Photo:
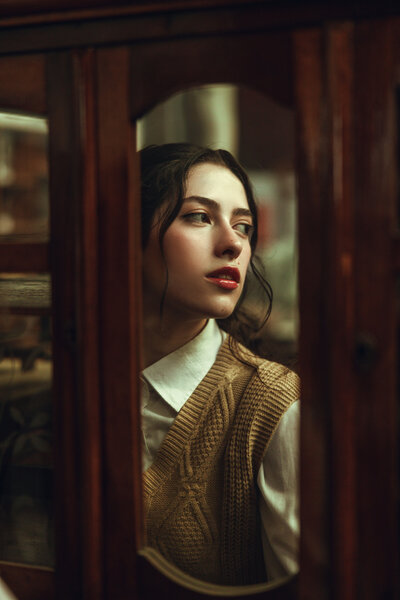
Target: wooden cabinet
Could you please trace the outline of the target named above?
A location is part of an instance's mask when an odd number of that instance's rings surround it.
[[[49,273],[52,284],[51,316],[53,353],[55,570],[0,563],[0,573],[19,599],[96,600],[143,599],[155,597],[206,598],[210,590],[193,590],[170,579],[143,547],[139,405],[141,283],[139,181],[135,123],[146,111],[178,90],[210,83],[231,83],[248,86],[294,109],[296,116],[300,305],[300,372],[302,380],[301,501],[301,564],[299,576],[255,597],[310,600],[393,600],[399,596],[398,480],[398,273],[400,266],[398,186],[400,19],[388,3],[303,4],[217,0],[177,2],[85,3],[17,2],[0,6],[0,109],[45,116],[49,122],[48,148],[50,215],[50,240],[23,243],[0,239],[0,273]]]

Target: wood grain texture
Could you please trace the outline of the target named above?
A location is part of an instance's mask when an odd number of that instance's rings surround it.
[[[329,389],[330,393],[332,472],[331,524],[332,534],[332,576],[334,584],[334,597],[343,600],[351,600],[356,596],[357,539],[357,458],[356,454],[357,406],[356,382],[354,370],[355,306],[354,280],[355,260],[354,156],[354,110],[353,101],[354,89],[353,26],[350,22],[330,26],[326,34],[327,107],[329,115],[329,145],[328,160],[331,165],[331,190],[325,225],[329,243],[328,258],[329,281],[325,290],[328,313],[329,335],[325,352],[329,355],[330,366]]]
[[[398,566],[399,555],[398,524],[399,473],[398,464],[398,399],[396,391],[397,370],[396,351],[396,281],[392,268],[392,234],[397,228],[397,173],[395,103],[395,78],[400,66],[400,55],[395,53],[400,30],[398,20],[357,23],[355,30],[355,150],[356,160],[355,183],[356,229],[355,233],[356,255],[355,283],[356,287],[356,332],[369,338],[375,346],[375,355],[368,369],[358,370],[358,399],[357,432],[358,460],[357,484],[358,538],[359,542],[357,582],[360,596],[367,600],[379,598],[396,599],[399,595]]]
[[[25,56],[14,56],[4,57],[0,59],[0,110],[15,111],[38,115],[46,115],[45,80],[44,55],[27,55]]]
[[[36,14],[38,19],[57,19],[57,14],[68,12],[69,19],[73,15],[82,18],[95,14],[109,15],[121,13],[129,14],[136,13],[153,13],[159,11],[172,11],[183,8],[214,7],[239,4],[246,5],[261,3],[266,0],[145,0],[121,0],[116,4],[110,0],[41,0],[37,2],[30,0],[0,0],[0,17],[9,17],[16,16],[22,18],[29,15],[32,20]],[[270,5],[274,3],[269,0]],[[290,0],[286,2],[290,5]]]
[[[51,242],[54,279],[54,377],[57,403],[55,412],[58,429],[58,450],[56,467],[57,519],[57,598],[84,598],[88,600],[101,600],[105,591],[103,499],[103,418],[100,374],[99,257],[99,240],[97,170],[97,113],[96,60],[94,50],[68,52],[50,55],[48,59],[48,83],[49,93],[52,238]]]
[[[50,252],[48,243],[36,243],[32,244],[22,243],[0,243],[0,272],[24,272],[39,273],[48,272],[50,267]]]
[[[348,23],[327,25],[318,43],[318,32],[301,33],[296,36],[299,123],[300,257],[302,409],[302,568],[300,576],[300,598],[365,599],[396,598],[398,594],[397,558],[398,494],[398,433],[396,399],[396,340],[395,286],[392,232],[396,229],[396,179],[394,101],[394,31],[398,31],[397,20],[353,24]]]
[[[105,597],[117,600],[137,597],[138,568],[136,551],[141,538],[142,518],[140,413],[139,409],[140,329],[141,276],[140,261],[140,200],[137,161],[135,166],[132,155],[135,149],[135,129],[131,124],[129,114],[129,52],[127,48],[99,50],[97,60],[98,104],[97,115],[98,151],[99,236],[101,241],[99,257],[101,266],[100,279],[100,356],[104,438],[104,467],[105,481],[104,496],[105,508],[104,521]]]
[[[282,25],[295,24],[303,25],[320,24],[329,19],[366,18],[381,15],[389,15],[398,13],[398,6],[391,0],[383,0],[378,4],[373,0],[365,0],[361,3],[356,0],[329,0],[323,3],[314,0],[310,0],[299,3],[294,0],[136,0],[121,0],[116,4],[109,0],[41,0],[37,3],[32,0],[0,0],[0,18],[4,26],[12,26],[29,23],[53,23],[68,20],[77,20],[146,14],[169,13],[184,10],[231,8],[237,6],[243,6],[247,9],[265,7],[271,15],[273,23]]]
[[[329,281],[328,261],[329,253],[327,222],[327,205],[330,201],[329,144],[328,116],[322,108],[326,98],[324,75],[324,49],[322,32],[318,30],[306,30],[295,34],[295,65],[296,103],[298,114],[298,126],[297,139],[298,161],[299,281],[300,311],[300,375],[302,384],[301,451],[301,527],[299,595],[301,599],[323,600],[331,598],[332,578],[332,547],[330,523],[331,505],[331,485],[329,368],[330,362],[328,354],[329,326],[326,301],[327,285]]]
[[[80,444],[78,389],[77,305],[76,296],[79,282],[77,256],[80,191],[80,161],[77,104],[73,57],[68,51],[48,55],[46,68],[49,112],[49,163],[50,185],[51,245],[51,270],[52,274],[54,383],[55,461],[56,592],[56,600],[68,600],[81,597],[82,577],[81,566],[83,562],[80,513],[81,509]]]
[[[288,33],[246,35],[198,37],[191,39],[169,40],[147,44],[135,44],[132,48],[132,61],[131,78],[132,84],[131,109],[133,118],[139,118],[156,104],[176,92],[191,87],[212,83],[229,83],[252,87],[267,95],[277,102],[289,106],[293,105],[292,39]],[[149,73],[157,73],[157,77],[149,81]],[[257,59],[263,56],[261,69]]]
[[[369,18],[400,13],[400,6],[388,0],[383,0],[379,5],[375,2],[318,2],[314,1],[298,3],[289,0],[285,3],[245,0],[240,1],[208,0],[200,5],[197,0],[192,5],[187,2],[172,3],[166,2],[157,5],[142,3],[129,10],[114,8],[110,11],[95,10],[68,12],[55,11],[36,17],[0,19],[0,54],[28,52],[41,52],[50,50],[95,45],[122,44],[142,40],[171,39],[196,35],[210,36],[231,33],[246,33],[289,29],[322,25],[328,20]]]
[[[81,112],[79,122],[81,189],[81,200],[79,204],[79,237],[78,244],[79,282],[77,292],[78,305],[77,324],[77,342],[79,349],[79,392],[77,409],[79,416],[81,475],[80,491],[81,495],[82,574],[82,595],[85,600],[102,600],[104,587],[105,567],[103,561],[104,542],[103,527],[103,429],[100,384],[99,347],[100,331],[99,308],[99,240],[97,170],[97,133],[96,124],[97,102],[96,69],[96,52],[90,49],[74,54],[74,65],[75,83]]]

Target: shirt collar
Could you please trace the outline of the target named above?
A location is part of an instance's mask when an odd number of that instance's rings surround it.
[[[215,361],[216,356],[225,337],[224,331],[220,330],[215,320],[211,319],[200,333],[193,339],[178,349],[162,358],[145,369],[142,374],[145,379],[170,406],[177,412],[179,411],[209,370]]]

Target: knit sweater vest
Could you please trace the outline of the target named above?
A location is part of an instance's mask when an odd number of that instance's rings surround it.
[[[144,493],[147,545],[156,549],[168,560],[183,571],[203,581],[226,585],[244,585],[267,580],[263,558],[258,500],[257,475],[268,444],[282,416],[292,402],[299,398],[299,384],[297,375],[281,365],[260,359],[239,344],[241,361],[232,352],[229,336],[222,346],[212,367],[181,409],[166,436],[151,467],[144,473]]]

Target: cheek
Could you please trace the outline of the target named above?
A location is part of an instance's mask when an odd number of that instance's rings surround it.
[[[194,268],[202,262],[201,257],[204,253],[204,240],[201,236],[187,235],[184,231],[171,231],[166,234],[164,241],[164,252],[167,264],[169,269],[184,270]]]

